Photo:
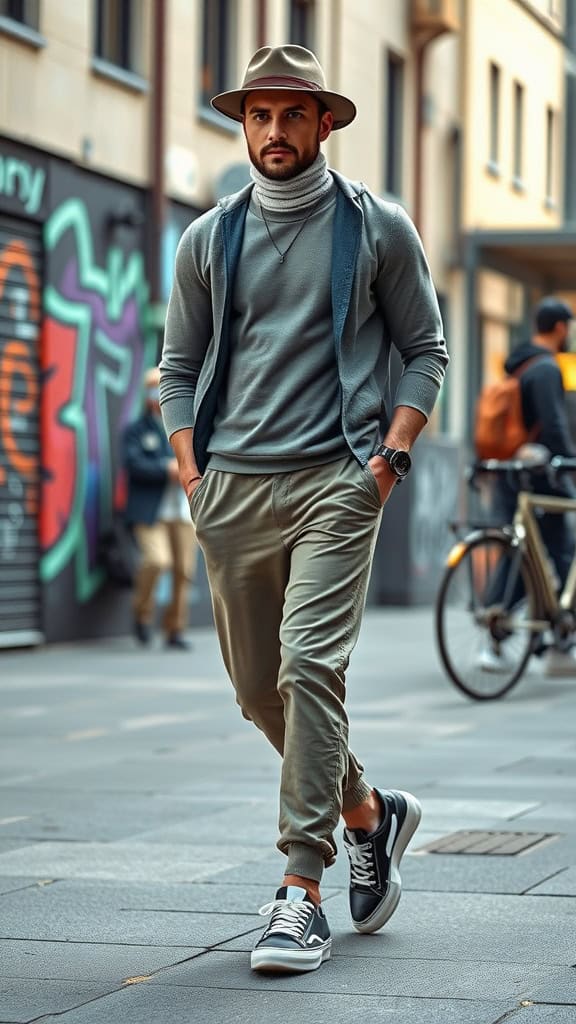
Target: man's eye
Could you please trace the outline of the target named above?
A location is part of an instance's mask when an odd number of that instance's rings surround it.
[[[258,122],[262,122],[266,120],[268,116],[264,113],[257,113],[254,115],[254,119]]]
[[[289,119],[300,119],[302,116],[301,112],[296,111],[292,111],[287,113],[289,114],[287,115]]]

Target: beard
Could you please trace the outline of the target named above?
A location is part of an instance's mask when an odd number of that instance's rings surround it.
[[[264,177],[274,181],[283,181],[290,180],[308,169],[314,162],[318,156],[320,144],[318,139],[313,149],[305,151],[299,155],[295,147],[286,144],[282,146],[266,146],[258,155],[248,143],[248,151],[250,160],[254,166]],[[284,150],[293,154],[297,158],[288,166],[280,165],[276,168],[265,165],[263,158],[268,150],[273,148]]]

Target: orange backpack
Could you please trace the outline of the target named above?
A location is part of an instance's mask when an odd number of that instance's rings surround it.
[[[538,423],[529,430],[525,424],[523,415],[520,376],[540,355],[528,360],[515,371],[500,381],[485,386],[480,393],[476,405],[474,429],[474,443],[476,454],[481,460],[490,459],[505,460],[510,459],[523,444],[533,441],[538,433]]]

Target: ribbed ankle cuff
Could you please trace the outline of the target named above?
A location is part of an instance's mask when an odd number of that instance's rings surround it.
[[[324,868],[324,860],[319,850],[312,846],[302,843],[291,843],[289,848],[287,864],[285,870],[285,875],[296,875],[304,878],[308,878],[320,882]]]
[[[360,778],[353,787],[345,791],[343,795],[343,800],[342,811],[345,812],[353,809],[361,804],[368,799],[372,792],[372,788],[367,784],[363,778]]]

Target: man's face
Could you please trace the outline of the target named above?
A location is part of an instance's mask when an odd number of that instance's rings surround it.
[[[563,328],[561,336],[560,348],[559,352],[567,352],[576,353],[576,319],[571,319],[571,320],[563,322],[562,326]]]
[[[301,91],[256,90],[246,95],[243,125],[251,161],[260,173],[272,180],[289,180],[307,169],[317,157],[320,143],[329,136],[334,121],[331,112],[322,113],[317,101],[308,94]]]
[[[573,325],[576,322],[572,321],[560,321],[556,324],[556,328],[558,345],[558,352],[563,353],[574,350],[572,345]]]

